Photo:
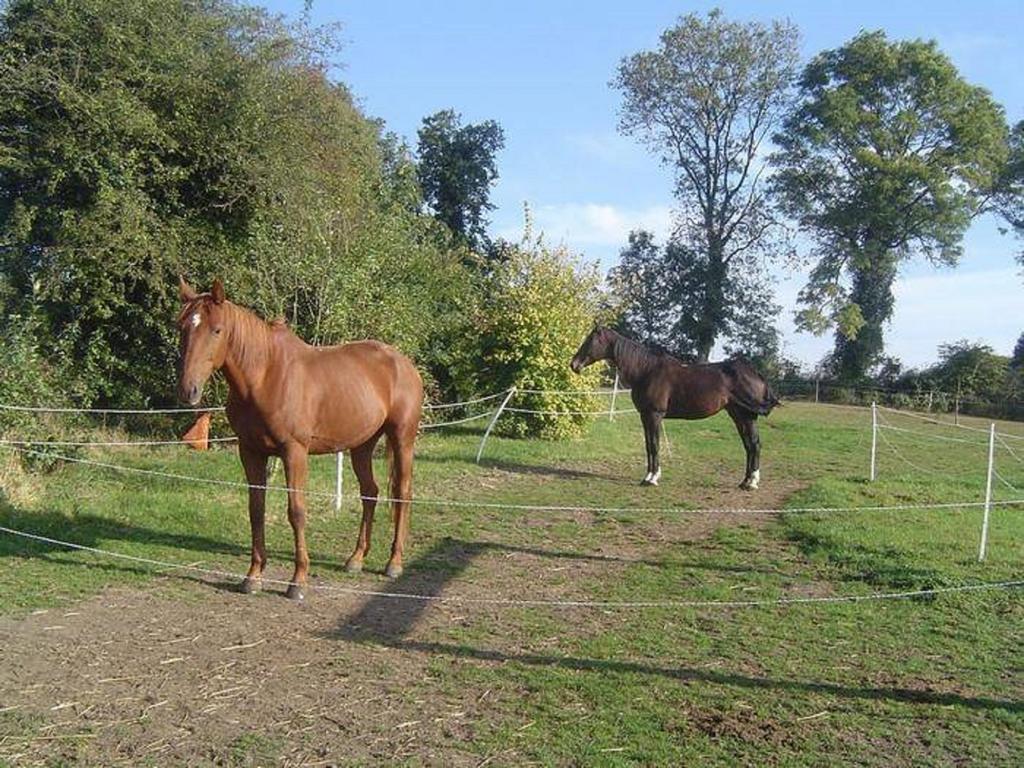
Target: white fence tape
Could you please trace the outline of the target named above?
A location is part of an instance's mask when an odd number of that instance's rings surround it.
[[[877,406],[878,410],[896,414],[919,420],[938,426],[946,427],[974,432],[989,435],[989,429],[976,427],[957,423],[939,420],[933,417],[927,416],[909,411],[890,408],[881,406]],[[1019,435],[1003,432],[998,432],[999,435],[1011,439],[1024,441],[1024,435]]]
[[[190,440],[180,438],[173,440],[140,440],[110,441],[80,441],[40,439],[36,440],[28,439],[15,440],[9,439],[0,439],[0,445],[19,446],[49,446],[72,447],[114,447],[137,446],[143,447],[164,446],[179,446],[186,445],[192,442],[204,442],[198,439]],[[238,438],[231,435],[231,437],[214,437],[206,438],[205,442],[216,443],[236,442]]]
[[[911,504],[875,505],[852,507],[826,507],[756,508],[734,507],[700,508],[670,507],[605,507],[601,506],[512,504],[499,502],[469,501],[420,497],[401,499],[385,496],[371,497],[353,494],[352,499],[375,500],[380,503],[402,502],[421,505],[520,511],[553,512],[680,514],[756,514],[878,512],[970,508],[984,506],[984,501],[927,502]],[[12,450],[78,464],[133,474],[157,477],[178,481],[245,489],[255,488],[268,491],[293,492],[299,490],[289,486],[248,484],[244,482],[201,477],[150,469],[121,465],[75,457],[57,455],[17,446],[6,446]],[[1006,506],[1024,504],[1024,497],[1006,500],[993,501],[992,505]],[[306,489],[305,496],[333,498],[335,493]]]
[[[1024,587],[1024,581],[1014,580],[891,592],[878,592],[855,595],[838,595],[813,597],[801,596],[744,600],[669,600],[623,601],[583,600],[576,599],[484,598],[373,590],[330,584],[312,584],[310,589],[330,595],[337,594],[379,599],[402,600],[438,604],[443,603],[520,607],[581,608],[611,610],[615,609],[688,608],[752,608],[796,605],[849,603],[920,598],[959,593],[1015,589]],[[243,574],[218,569],[206,568],[190,563],[179,563],[117,552],[61,540],[0,525],[0,532],[17,537],[168,570],[188,571],[214,577],[241,580]],[[263,577],[262,582],[282,586],[292,585],[290,581]]]

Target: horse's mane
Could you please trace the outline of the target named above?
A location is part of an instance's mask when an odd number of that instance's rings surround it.
[[[244,307],[225,301],[223,306],[230,318],[230,335],[228,341],[236,361],[240,367],[246,370],[258,369],[264,365],[272,343],[271,337],[275,326]]]
[[[639,342],[612,331],[613,336],[612,349],[612,357],[617,367],[624,376],[629,379],[646,372],[656,365],[668,360],[678,361],[662,349],[651,350]]]
[[[226,300],[219,306],[226,315],[229,336],[228,341],[233,357],[240,367],[247,370],[257,369],[265,365],[272,342],[272,334],[284,332],[294,336],[282,319],[266,321],[254,312],[246,308]],[[202,294],[185,305],[178,317],[179,324],[183,323],[187,317],[205,303],[213,300],[208,294]]]

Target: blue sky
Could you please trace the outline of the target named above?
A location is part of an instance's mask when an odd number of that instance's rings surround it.
[[[493,191],[492,231],[512,238],[521,232],[523,203],[530,203],[536,225],[553,242],[563,242],[588,260],[611,266],[630,229],[642,226],[665,234],[672,220],[671,174],[633,140],[617,134],[618,94],[607,85],[622,56],[656,46],[659,33],[682,14],[719,7],[733,19],[789,18],[800,28],[804,57],[840,45],[862,29],[883,29],[892,37],[935,38],[969,81],[987,87],[1005,108],[1011,123],[1024,119],[1024,2],[922,2],[862,0],[856,3],[819,1],[685,3],[637,0],[474,2],[459,0],[440,2],[328,2],[313,0],[312,11],[315,22],[341,22],[346,43],[338,76],[351,86],[364,110],[413,143],[421,118],[446,107],[458,110],[468,122],[495,118],[505,129],[506,148],[499,157],[500,180]],[[888,351],[912,366],[934,361],[938,344],[960,338],[984,341],[1007,355],[1024,327],[1024,280],[1012,254],[1022,245],[998,233],[995,221],[980,219],[967,234],[964,259],[957,270],[936,269],[920,261],[907,264],[898,279],[896,313],[886,332]],[[777,268],[777,296],[785,308],[779,321],[787,355],[812,365],[831,347],[832,339],[794,332],[790,318],[803,275]],[[303,10],[302,0],[272,0],[264,4],[273,11],[296,17]]]

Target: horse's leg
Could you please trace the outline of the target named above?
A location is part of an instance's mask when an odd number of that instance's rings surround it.
[[[295,569],[286,594],[288,598],[298,600],[304,599],[303,589],[307,583],[309,562],[304,533],[306,514],[305,490],[308,474],[308,456],[306,447],[294,443],[286,448],[283,459],[288,488],[288,518],[293,529],[295,554]]]
[[[661,427],[664,414],[657,411],[644,411],[641,415],[644,426],[648,460],[648,473],[642,482],[643,485],[657,485],[661,474],[659,453],[660,449]]]
[[[640,412],[641,421],[644,433],[644,444],[647,466],[646,474],[640,485],[646,485],[653,473],[652,464],[652,455],[650,435],[650,425],[646,410]]]
[[[391,555],[386,568],[386,575],[393,578],[400,576],[403,570],[402,558],[409,528],[410,506],[409,500],[412,492],[412,470],[415,436],[415,425],[412,430],[398,431],[392,436],[388,437],[392,450],[391,487],[394,528],[394,536]]]
[[[739,487],[745,490],[757,489],[759,478],[757,474],[758,459],[757,436],[757,430],[753,415],[741,408],[731,405],[726,409],[734,423],[744,446],[746,457],[746,469],[744,478]]]
[[[243,580],[240,588],[243,593],[250,593],[260,590],[262,573],[266,566],[267,560],[264,535],[265,525],[265,488],[267,476],[267,457],[239,445],[239,452],[249,487],[248,492],[249,497],[248,504],[252,540],[251,563],[246,576]]]
[[[372,455],[379,436],[376,436],[367,442],[351,451],[351,463],[358,480],[362,502],[362,517],[356,547],[346,564],[346,571],[356,573],[362,570],[364,558],[370,550],[373,521],[379,488],[373,476]]]
[[[757,416],[752,416],[748,423],[748,439],[749,443],[748,454],[748,473],[749,481],[747,485],[748,489],[755,490],[759,487],[760,475],[759,465],[760,457],[760,442],[759,431],[757,423]]]

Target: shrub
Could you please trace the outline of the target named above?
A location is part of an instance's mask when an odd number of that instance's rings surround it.
[[[543,393],[522,392],[514,398],[511,407],[542,411],[594,411],[601,407],[591,395],[571,394],[571,390],[592,389],[600,383],[601,366],[594,366],[577,375],[571,372],[568,362],[595,322],[599,304],[597,270],[583,265],[563,247],[551,249],[528,234],[519,245],[503,244],[501,260],[484,281],[485,297],[477,311],[478,334],[464,346],[454,367],[459,394],[500,391],[515,386],[521,389],[547,390]],[[590,417],[582,414],[533,414],[510,412],[503,416],[496,427],[501,434],[519,437],[563,438],[578,435]]]
[[[47,355],[43,353],[37,340],[38,323],[32,318],[9,316],[0,331],[0,404],[16,406],[67,406],[69,390],[65,384],[70,377],[66,366],[59,361],[68,359],[62,349],[52,347]],[[0,435],[16,440],[49,440],[66,436],[79,420],[72,414],[52,414],[0,409]],[[30,468],[48,469],[56,463],[45,446],[36,444],[25,446],[38,453],[19,453],[21,463]],[[63,448],[52,453],[68,451]]]

